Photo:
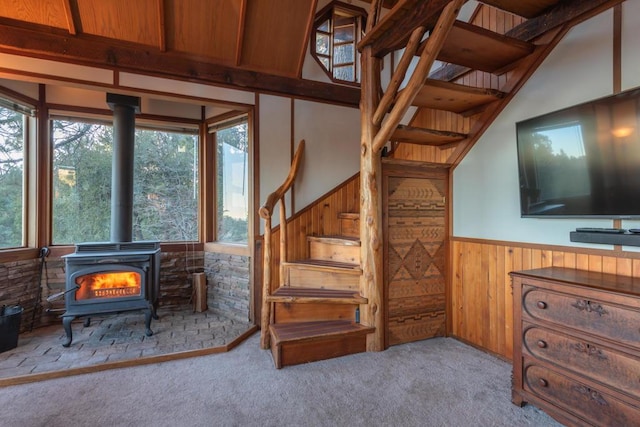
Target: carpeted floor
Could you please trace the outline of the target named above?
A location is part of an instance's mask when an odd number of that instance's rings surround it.
[[[556,422],[533,406],[519,408],[510,402],[511,364],[449,338],[440,338],[392,347],[385,352],[361,354],[275,370],[269,351],[259,350],[259,334],[255,334],[231,352],[148,365],[125,368],[0,388],[0,425],[12,426],[295,426],[559,426]]]

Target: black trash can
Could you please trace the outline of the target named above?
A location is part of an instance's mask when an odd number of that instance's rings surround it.
[[[0,353],[13,349],[17,347],[21,316],[24,309],[20,306],[11,306],[7,307],[3,306],[0,309]]]

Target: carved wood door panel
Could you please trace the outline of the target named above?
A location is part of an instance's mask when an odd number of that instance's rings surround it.
[[[387,346],[446,335],[445,316],[447,210],[446,206],[447,184],[447,170],[440,168],[397,167],[395,163],[385,164],[383,186],[384,235],[386,322],[385,341]]]

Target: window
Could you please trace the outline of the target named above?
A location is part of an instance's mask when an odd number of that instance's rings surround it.
[[[248,211],[249,196],[248,187],[249,183],[248,140],[248,129],[247,116],[221,125],[215,129],[216,157],[216,240],[225,243],[248,243]]]
[[[26,136],[28,109],[3,98],[0,98],[0,207],[0,249],[25,246],[25,172]]]
[[[356,46],[360,39],[366,14],[364,10],[344,3],[332,2],[319,12],[314,23],[314,35],[311,48],[312,54],[331,79],[335,81],[355,83],[359,82],[358,57]]]
[[[53,163],[52,244],[69,244],[86,241],[108,241],[110,237],[111,177],[113,128],[110,123],[75,119],[53,119],[52,123]],[[198,240],[198,203],[199,191],[198,168],[198,140],[197,129],[176,131],[159,128],[145,128],[137,126],[135,135],[133,230],[133,240],[190,241]]]

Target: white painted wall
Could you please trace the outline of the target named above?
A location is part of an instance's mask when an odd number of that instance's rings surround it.
[[[560,43],[471,150],[453,173],[453,236],[460,237],[560,245],[605,248],[609,247],[604,245],[591,245],[570,242],[569,233],[577,227],[612,227],[612,220],[562,219],[536,219],[520,217],[515,123],[519,121],[580,103],[613,94],[613,12],[610,10],[575,27]],[[623,74],[623,90],[640,84],[640,76],[637,72],[640,62],[640,55],[637,51],[638,42],[637,25],[640,20],[640,2],[624,2]],[[624,222],[622,227],[633,228],[633,222]]]
[[[279,187],[287,177],[291,164],[292,157],[291,148],[292,137],[291,132],[291,125],[292,103],[291,98],[260,94],[259,99],[259,148],[260,170],[260,206],[264,203],[269,194]],[[290,193],[285,198],[286,206],[286,211],[289,217],[292,213]],[[273,213],[272,226],[279,224],[279,213],[276,209]],[[264,232],[264,221],[260,220],[260,232]]]
[[[296,143],[302,139],[306,141],[304,161],[295,188],[295,207],[299,210],[347,179],[359,171],[360,161],[360,114],[358,109],[331,105],[300,100],[296,100],[294,114],[294,139]]]

